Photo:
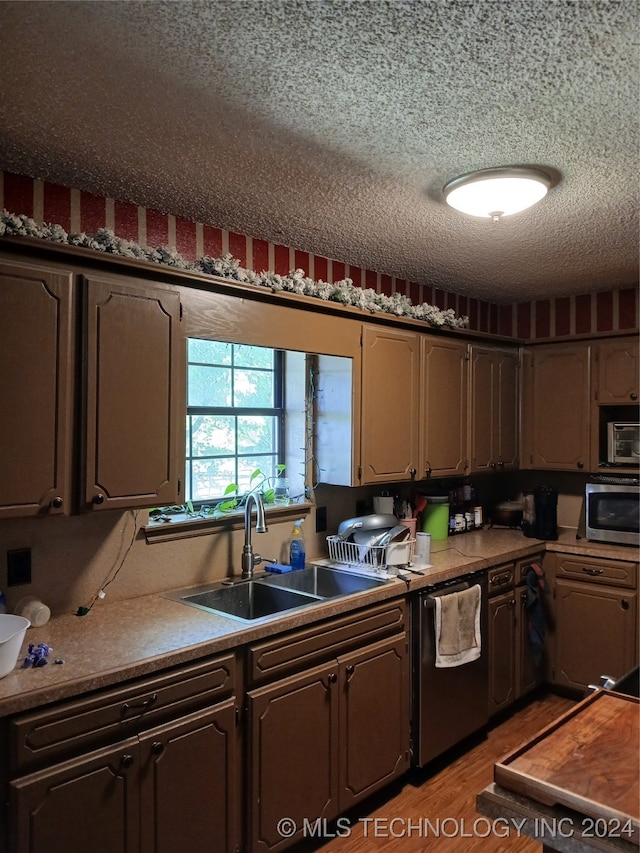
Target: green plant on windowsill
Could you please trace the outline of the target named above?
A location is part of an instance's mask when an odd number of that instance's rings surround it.
[[[244,505],[249,494],[260,490],[263,502],[267,506],[275,503],[276,496],[275,483],[283,476],[286,466],[280,463],[275,466],[277,474],[273,477],[269,477],[260,469],[255,469],[251,475],[249,482],[249,489],[239,496],[239,485],[235,483],[228,484],[223,494],[223,498],[214,505],[203,504],[200,508],[195,508],[191,500],[182,505],[174,505],[150,509],[149,514],[150,520],[158,522],[168,522],[172,520],[171,516],[185,516],[190,519],[201,518],[210,518],[217,519],[239,511]]]

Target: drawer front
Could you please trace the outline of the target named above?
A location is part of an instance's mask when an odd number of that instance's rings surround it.
[[[248,647],[248,679],[255,684],[262,683],[320,663],[359,646],[381,639],[406,629],[408,620],[406,599],[399,599],[361,611],[348,614],[308,628],[290,632],[276,639],[254,644]]]
[[[204,707],[235,692],[236,666],[233,652],[219,657],[181,667],[159,676],[141,680],[122,688],[102,691],[80,699],[62,702],[43,710],[15,716],[9,721],[9,743],[11,775],[15,776],[26,771],[129,736],[151,726]]]
[[[597,583],[634,589],[637,587],[638,563],[617,561],[571,555],[557,557],[557,563],[556,576]]]
[[[515,563],[505,564],[489,569],[488,574],[488,584],[489,596],[498,594],[513,588],[515,576]]]

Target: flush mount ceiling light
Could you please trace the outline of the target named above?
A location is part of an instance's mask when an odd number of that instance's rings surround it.
[[[528,167],[501,167],[482,170],[466,174],[447,183],[443,190],[445,199],[450,206],[462,212],[473,216],[492,219],[496,223],[503,217],[525,210],[538,202],[546,195],[551,183],[550,178],[542,172]]]

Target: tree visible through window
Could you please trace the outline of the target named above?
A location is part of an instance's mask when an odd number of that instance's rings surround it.
[[[221,498],[229,483],[238,483],[240,494],[249,488],[251,474],[258,468],[268,477],[274,476],[280,458],[284,421],[284,361],[282,352],[268,348],[197,339],[188,339],[188,376],[186,442],[186,499],[197,503]]]

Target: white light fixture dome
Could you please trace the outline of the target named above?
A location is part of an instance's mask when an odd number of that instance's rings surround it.
[[[452,207],[462,212],[473,216],[491,219],[497,223],[503,217],[523,211],[540,201],[547,193],[551,183],[549,176],[542,172],[529,167],[503,167],[482,170],[466,174],[447,183],[443,190],[446,202]]]

